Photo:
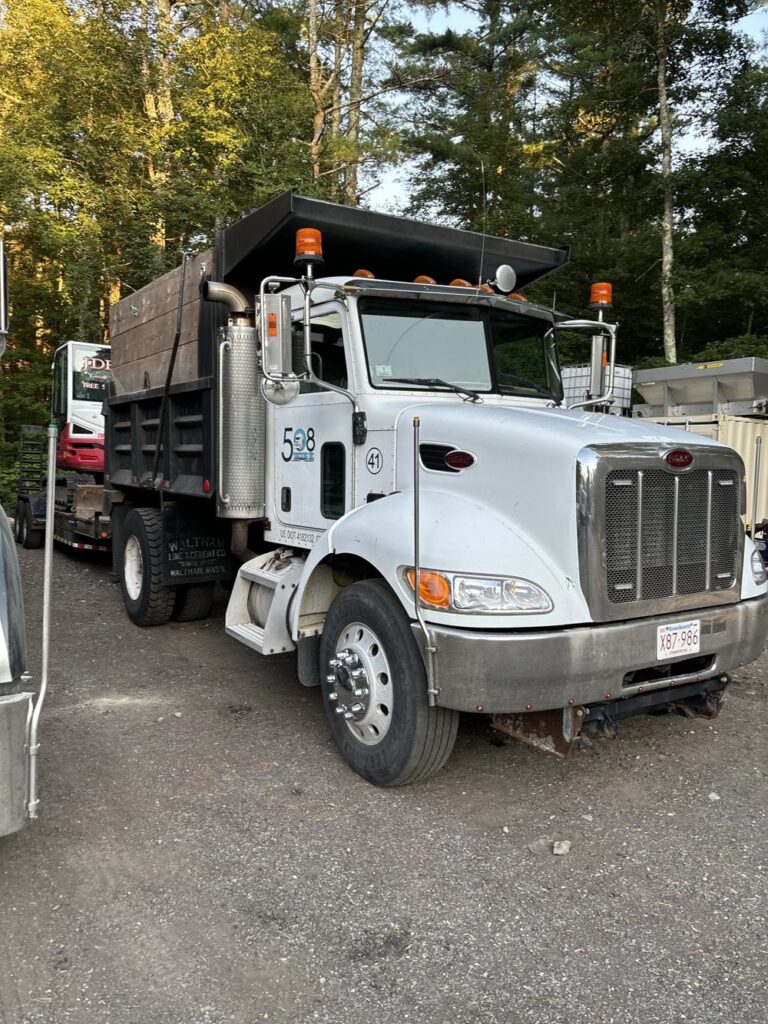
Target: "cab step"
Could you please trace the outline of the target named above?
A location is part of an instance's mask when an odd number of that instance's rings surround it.
[[[296,590],[305,562],[290,550],[278,549],[252,559],[241,566],[234,584],[227,609],[225,626],[227,634],[265,655],[285,653],[297,649],[291,637],[287,620],[290,602]]]

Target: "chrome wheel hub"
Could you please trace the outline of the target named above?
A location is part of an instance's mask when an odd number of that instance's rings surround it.
[[[392,710],[392,687],[389,663],[380,641],[371,628],[361,623],[352,623],[342,631],[337,641],[335,655],[328,663],[329,672],[326,679],[330,689],[328,697],[337,715],[343,718],[347,727],[357,740],[367,745],[376,745],[382,741],[390,726]]]

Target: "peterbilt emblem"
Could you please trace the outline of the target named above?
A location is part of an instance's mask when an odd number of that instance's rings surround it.
[[[685,469],[691,466],[693,460],[693,456],[689,451],[682,449],[674,449],[664,453],[663,458],[672,469]]]

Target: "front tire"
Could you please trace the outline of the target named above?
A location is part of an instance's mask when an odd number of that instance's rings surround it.
[[[175,595],[174,590],[163,583],[162,535],[162,517],[160,512],[153,509],[139,508],[128,511],[121,533],[120,581],[125,609],[130,619],[137,625],[143,627],[165,624],[170,618],[174,607]]]
[[[382,580],[367,580],[346,587],[333,601],[323,629],[321,648],[321,683],[325,708],[333,737],[347,763],[359,774],[378,786],[399,786],[423,780],[439,770],[447,760],[455,744],[459,715],[453,710],[428,706],[425,665],[402,606]]]

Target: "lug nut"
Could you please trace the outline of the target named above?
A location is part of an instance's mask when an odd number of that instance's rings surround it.
[[[334,658],[329,661],[329,667],[332,669],[336,669],[340,666],[340,662],[338,658]]]
[[[369,691],[367,687],[355,688],[353,692],[354,697],[359,698],[363,698],[369,695]]]
[[[335,709],[335,713],[346,717],[350,714],[343,705],[338,705]]]
[[[328,700],[333,703],[334,702],[338,701],[338,695],[335,691],[331,691],[328,696]]]
[[[349,720],[353,718],[354,716],[352,711],[350,710],[349,710],[344,712],[344,716],[345,720]]]
[[[336,677],[335,673],[331,673],[326,676],[326,682],[331,685],[333,685],[336,681]]]
[[[363,705],[359,702],[354,704],[350,708],[350,712],[355,713],[359,713],[365,710]]]

